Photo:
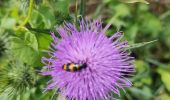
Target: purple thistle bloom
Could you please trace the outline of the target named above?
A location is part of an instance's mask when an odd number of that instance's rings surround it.
[[[92,22],[88,19],[80,21],[80,29],[78,30],[75,25],[66,22],[63,26],[58,28],[58,32],[62,38],[60,39],[53,34],[55,33],[51,33],[54,40],[51,44],[53,48],[49,52],[50,58],[44,57],[42,58],[42,62],[47,66],[44,66],[44,71],[41,73],[44,75],[51,75],[52,79],[45,90],[55,89],[53,88],[59,88],[61,94],[65,96],[67,100],[86,100],[88,97],[88,100],[106,100],[113,99],[110,95],[114,93],[120,95],[119,89],[123,89],[132,85],[130,81],[125,77],[132,75],[132,72],[134,72],[133,59],[125,49],[128,46],[127,41],[120,41],[123,36],[122,32],[117,32],[109,38],[105,35],[105,31],[109,28],[107,26],[104,30],[102,27],[102,22],[97,20]],[[79,64],[81,65],[86,63],[87,67],[73,72],[68,71],[64,70],[62,66],[70,63]]]

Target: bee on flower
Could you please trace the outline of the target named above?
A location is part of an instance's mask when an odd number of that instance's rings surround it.
[[[92,21],[88,19],[83,19],[78,22],[80,23],[79,28],[80,29],[76,28],[76,25],[70,23],[66,23],[62,26],[57,29],[57,30],[61,37],[61,39],[55,36],[53,32],[51,33],[54,40],[51,44],[53,49],[49,50],[50,58],[43,57],[41,62],[45,64],[44,69],[42,72],[42,75],[48,75],[52,77],[50,84],[45,89],[48,90],[56,88],[60,88],[60,94],[64,96],[68,100],[106,100],[115,99],[110,95],[113,93],[120,95],[119,89],[123,89],[123,91],[125,87],[129,87],[133,84],[126,78],[134,72],[133,57],[130,57],[129,52],[124,49],[128,46],[127,41],[120,41],[123,36],[122,32],[117,32],[110,37],[108,37],[105,35],[107,28],[102,28],[102,23],[100,20],[96,20]]]

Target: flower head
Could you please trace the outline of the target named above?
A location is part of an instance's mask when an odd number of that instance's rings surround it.
[[[128,46],[127,41],[119,41],[123,36],[122,32],[117,32],[109,38],[104,34],[107,28],[103,29],[101,21],[96,20],[92,22],[88,19],[84,20],[81,20],[79,30],[78,30],[74,24],[66,23],[62,26],[58,28],[58,32],[61,36],[61,40],[52,33],[53,40],[55,41],[51,44],[53,48],[49,52],[50,58],[44,57],[43,56],[42,61],[45,65],[44,68],[45,70],[41,73],[44,75],[51,75],[52,79],[47,87],[47,90],[56,88],[57,86],[60,90],[62,95],[63,95],[69,100],[86,100],[88,97],[88,100],[107,100],[111,98],[111,93],[120,94],[118,89],[122,89],[125,87],[130,87],[131,83],[125,76],[131,75],[131,72],[134,72],[134,68],[132,63],[133,59],[125,49],[126,46]],[[83,68],[79,69],[70,71],[69,68],[74,68],[70,64],[82,66],[83,64],[87,65]],[[63,68],[64,65],[67,68]]]
[[[32,67],[32,66],[26,64],[18,60],[14,59],[13,60],[13,56],[9,56],[12,57],[8,59],[10,59],[9,63],[3,66],[0,66],[0,95],[3,96],[4,96],[9,99],[7,100],[12,100],[16,97],[19,97],[20,96],[35,85],[36,79],[36,74],[33,68]]]

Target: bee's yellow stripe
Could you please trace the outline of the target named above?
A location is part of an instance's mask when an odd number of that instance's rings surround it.
[[[70,71],[74,71],[75,64],[71,63],[73,64],[69,64],[71,65],[69,67]]]
[[[62,69],[66,70],[67,69],[67,65],[65,64],[64,63],[64,68]]]

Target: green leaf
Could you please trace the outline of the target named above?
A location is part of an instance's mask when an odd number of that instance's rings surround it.
[[[60,11],[68,14],[69,12],[69,0],[57,0],[57,2],[53,1],[55,2],[51,2],[51,4],[53,8],[54,11]]]
[[[136,68],[135,68],[137,72],[135,76],[132,78],[130,79],[133,81],[141,80],[140,81],[140,85],[141,83],[142,80],[142,83],[149,84],[153,83],[152,82],[151,78],[150,80],[151,77],[149,75],[150,68],[148,64],[145,62],[141,60],[136,60],[134,64],[135,64]]]
[[[112,6],[111,7],[111,8],[115,13],[114,12],[110,20],[108,20],[110,24],[112,24],[116,26],[117,27],[126,26],[127,24],[121,19],[127,17],[131,15],[130,12],[130,10],[127,5],[123,4],[118,4],[120,5]]]
[[[140,73],[146,72],[148,67],[148,64],[145,62],[141,60],[136,60],[134,64],[135,64],[137,72]]]
[[[143,77],[141,80],[142,83],[149,85],[151,85],[152,81],[151,77],[148,75],[147,77]]]
[[[120,4],[116,6],[114,8],[114,5],[112,9],[115,10],[116,14],[114,15],[117,17],[123,17],[131,15],[130,14],[130,10],[128,6],[124,4]]]
[[[141,47],[152,43],[158,41],[156,40],[152,40],[154,41],[145,42],[133,44],[131,44],[125,49],[129,50],[127,49],[133,49]]]
[[[48,49],[49,46],[52,40],[51,35],[50,37],[50,33],[48,34],[39,33],[36,35],[39,46],[39,50],[44,50]]]
[[[140,24],[143,31],[143,32],[150,33],[148,34],[153,33],[151,34],[153,37],[157,37],[160,35],[158,34],[162,29],[162,24],[161,20],[157,17],[149,13],[148,14],[146,13],[143,15],[146,17],[140,19],[144,21],[142,22],[144,23]]]
[[[168,64],[168,65],[158,61],[155,59],[153,59],[147,58],[146,61],[153,64],[158,66],[158,67],[168,71],[170,72],[170,66],[169,68],[170,64]]]
[[[2,28],[7,29],[13,29],[14,28],[16,23],[16,19],[12,18],[4,18],[3,20],[2,18],[1,26]]]
[[[28,31],[25,35],[25,37],[24,37],[26,45],[27,45],[32,48],[36,51],[38,51],[38,43],[36,38],[35,35],[29,32]]]
[[[170,96],[167,94],[165,93],[161,95],[161,100],[170,100]]]
[[[45,27],[48,28],[50,28],[54,26],[55,22],[55,18],[54,14],[51,9],[48,8],[50,7],[43,5],[41,5],[38,10],[38,13],[40,13],[43,19],[44,24],[45,22]]]
[[[56,21],[55,25],[56,24],[59,25],[63,24],[64,21],[68,22],[72,22],[73,20],[71,16],[69,14],[58,11],[55,13]]]
[[[127,3],[134,3],[139,2],[147,4],[148,4],[150,3],[145,0],[119,0],[119,1]]]
[[[33,14],[31,14],[35,16],[32,16],[30,22],[29,20],[29,24],[30,24],[32,28],[46,28],[45,25],[46,27],[45,22],[43,15],[39,12],[35,10],[33,10]]]
[[[125,35],[125,39],[126,37],[129,41],[129,43],[134,43],[135,42],[136,34],[137,34],[139,29],[137,25],[132,25],[134,26],[130,25],[130,28],[129,26],[125,32],[127,34],[123,34]]]
[[[21,33],[24,34],[18,37],[13,37],[12,40],[13,41],[11,45],[11,50],[14,56],[15,57],[22,61],[26,63],[31,64],[35,63],[38,57],[38,43],[36,38],[35,35],[29,32]]]
[[[161,76],[161,79],[164,84],[169,92],[170,90],[170,72],[164,69],[160,68],[158,68],[157,71]],[[169,67],[170,67],[170,66],[169,65]]]
[[[150,88],[146,86],[145,86],[141,89],[133,87],[129,89],[133,96],[134,96],[138,99],[136,100],[141,100],[141,96],[142,98],[142,100],[151,100],[152,94]]]

